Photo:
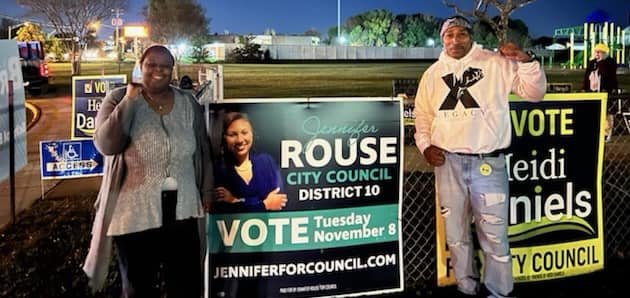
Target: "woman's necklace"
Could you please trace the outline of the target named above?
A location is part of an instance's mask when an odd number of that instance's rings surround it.
[[[250,171],[252,168],[252,164],[250,160],[249,159],[245,161],[239,166],[237,166],[235,165],[234,167],[237,172],[241,173]]]
[[[236,166],[236,164],[234,167],[238,176],[242,178],[245,183],[249,185],[249,184],[253,177],[252,164],[250,159],[246,159],[240,166]]]
[[[143,94],[152,108],[157,110],[160,114],[163,110],[164,109],[162,104],[153,99],[147,92],[143,92]]]

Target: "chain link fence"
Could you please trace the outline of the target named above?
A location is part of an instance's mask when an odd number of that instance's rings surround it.
[[[611,95],[607,104],[607,121],[610,133],[606,138],[603,171],[603,193],[604,223],[606,254],[608,260],[615,258],[625,258],[630,257],[630,94]]]
[[[404,197],[402,210],[403,244],[405,282],[408,288],[414,289],[418,292],[428,291],[436,285],[437,266],[436,260],[435,196],[433,171],[416,148],[413,135],[416,129],[409,122],[404,128]],[[608,102],[608,117],[609,133],[606,137],[602,186],[603,192],[604,230],[605,250],[607,263],[616,258],[630,258],[630,94],[612,95]],[[418,80],[395,80],[393,84],[393,95],[414,98]],[[413,106],[412,100],[408,98],[405,102],[405,114],[411,113]]]

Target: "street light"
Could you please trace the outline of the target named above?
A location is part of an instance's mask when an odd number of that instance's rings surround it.
[[[341,18],[340,14],[341,6],[341,0],[337,0],[337,39],[339,40],[341,36],[341,29],[340,24]]]

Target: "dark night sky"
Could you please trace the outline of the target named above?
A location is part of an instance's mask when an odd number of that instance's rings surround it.
[[[263,1],[259,0],[197,0],[205,9],[210,20],[210,31],[221,33],[227,32],[244,34],[249,33],[259,34],[268,28],[274,29],[278,34],[299,34],[313,28],[324,34],[337,23],[337,0],[314,0],[310,1],[290,0]],[[582,24],[586,16],[596,9],[601,9],[607,12],[618,25],[628,26],[630,11],[630,0],[538,0],[516,11],[513,17],[523,20],[529,26],[531,36],[536,37],[553,35],[553,29],[560,27],[568,27]],[[439,17],[445,17],[455,14],[452,10],[447,8],[440,0],[341,0],[341,19],[343,23],[346,18],[373,9],[386,9],[395,14],[427,13]],[[143,22],[139,11],[147,0],[130,0],[131,5],[127,8],[123,18],[126,23]],[[1,15],[20,16],[26,11],[15,5],[16,0],[1,0]],[[459,3],[461,7],[471,9],[474,0],[452,0],[452,2]]]

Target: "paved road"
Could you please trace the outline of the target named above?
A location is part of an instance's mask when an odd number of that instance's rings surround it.
[[[30,99],[26,101],[39,108],[41,113],[38,121],[27,131],[27,154],[28,164],[16,174],[15,184],[16,214],[28,208],[35,201],[41,198],[53,198],[57,196],[63,196],[97,189],[101,177],[63,180],[41,180],[39,153],[39,140],[50,140],[69,139],[71,134],[71,95],[49,98]],[[11,222],[9,179],[0,182],[0,228]]]

